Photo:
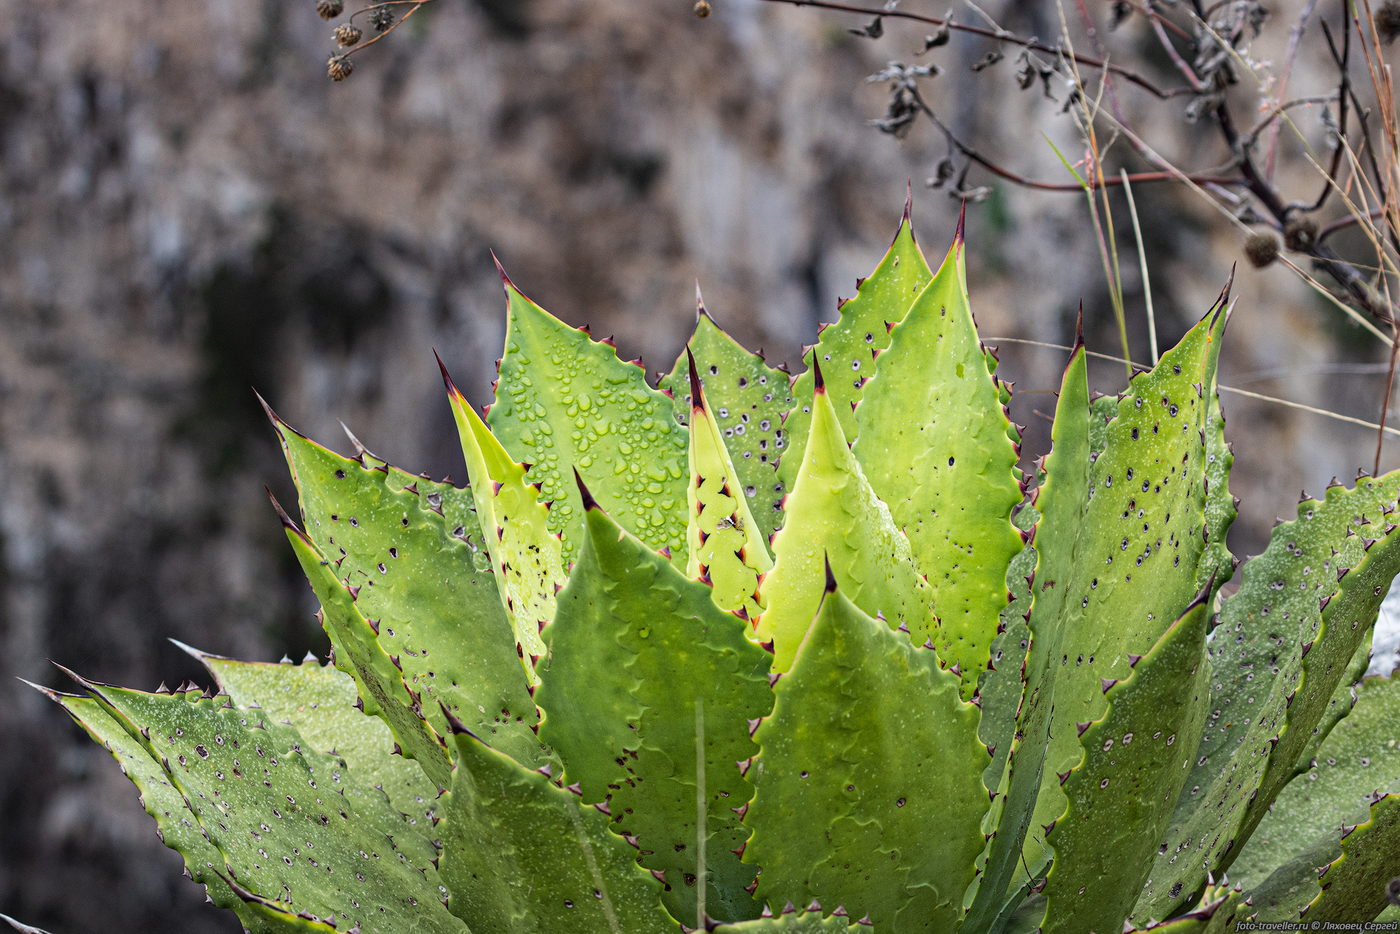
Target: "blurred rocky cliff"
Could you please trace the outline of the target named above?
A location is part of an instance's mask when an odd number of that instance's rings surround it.
[[[56,707],[14,678],[65,686],[50,658],[91,678],[149,688],[201,675],[166,637],[223,654],[265,659],[323,649],[310,599],[261,486],[293,499],[277,447],[251,392],[255,386],[292,425],[345,451],[339,419],[379,454],[414,471],[462,474],[431,350],[438,348],[473,401],[486,403],[501,340],[503,303],[490,249],[527,293],[565,319],[617,337],[621,354],[667,369],[692,326],[697,278],[716,319],[745,342],[797,366],[800,348],[881,256],[913,179],[916,227],[929,254],[942,254],[960,203],[922,186],[945,152],[940,135],[925,123],[899,141],[868,126],[888,103],[884,85],[863,80],[893,59],[912,61],[926,31],[888,23],[882,40],[853,37],[858,19],[748,0],[717,0],[710,19],[690,16],[688,0],[438,0],[357,62],[344,84],[325,79],[330,31],[308,0],[36,1],[7,5],[0,40],[0,815],[0,910],[63,934],[91,931],[236,931],[234,917],[205,908],[113,765]],[[985,334],[1066,344],[1082,298],[1095,350],[1116,351],[1098,250],[1082,196],[1033,192],[1003,184],[968,211],[974,303]],[[1284,272],[1240,270],[1226,380],[1374,420],[1382,384],[1372,366],[1385,356]],[[1046,135],[1074,159],[1084,150],[1056,103],[1017,86],[1015,58],[974,73],[992,45],[963,35],[923,59],[945,68],[927,93],[949,126],[1029,177],[1067,179]],[[1286,409],[1227,398],[1245,510],[1235,550],[1256,551],[1273,515],[1288,513],[1296,495],[1371,462],[1373,435]],[[1142,186],[1136,192],[1151,261],[1158,328],[1165,347],[1206,309],[1238,258],[1239,233],[1180,188]],[[1042,450],[1063,352],[1006,343],[1002,371],[1025,391],[1016,405],[1031,447]],[[1145,120],[1172,157],[1200,164],[1206,131],[1160,102]],[[1019,34],[1053,36],[1060,26],[1054,4],[1000,0],[981,6]],[[1141,289],[1131,251],[1124,258],[1136,356],[1146,357]],[[1130,56],[1148,41],[1140,22],[1102,39]],[[1300,61],[1298,83],[1323,59],[1309,51]],[[1123,371],[1107,365],[1099,372],[1108,390]],[[1169,62],[1144,65],[1169,80]],[[1131,250],[1126,213],[1117,232]],[[1124,91],[1125,109],[1148,106]]]

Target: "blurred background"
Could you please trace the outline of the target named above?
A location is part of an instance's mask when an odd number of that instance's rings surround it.
[[[294,501],[277,444],[251,392],[256,387],[291,425],[345,452],[341,420],[376,453],[414,472],[464,475],[432,352],[437,348],[472,401],[486,404],[503,335],[503,299],[490,250],[534,300],[667,371],[693,326],[696,280],[715,319],[744,342],[800,370],[800,349],[883,255],[912,181],[915,231],[936,265],[967,193],[973,310],[1015,386],[1028,457],[1044,453],[1064,351],[1012,341],[1069,344],[1081,301],[1091,350],[1122,353],[1096,230],[1084,194],[1026,189],[957,157],[941,190],[926,187],[949,150],[924,113],[899,138],[870,124],[892,114],[889,81],[865,81],[892,61],[938,65],[943,73],[917,81],[924,100],[956,137],[1016,175],[1064,184],[1087,151],[1064,76],[1021,75],[1015,48],[962,32],[918,55],[933,27],[753,0],[713,0],[714,15],[697,19],[688,0],[436,0],[363,55],[343,84],[326,79],[331,29],[309,0],[33,1],[6,5],[0,58],[0,911],[54,931],[237,931],[234,916],[205,907],[111,760],[22,678],[66,689],[50,658],[91,678],[149,689],[203,676],[168,636],[216,653],[266,660],[325,651],[310,596],[261,487]],[[1222,383],[1376,422],[1390,349],[1279,263],[1257,270],[1243,259],[1244,234],[1228,215],[1181,183],[1135,184],[1160,346],[1169,347],[1207,308],[1237,265]],[[1374,461],[1375,431],[1273,403],[1226,395],[1224,403],[1237,458],[1232,490],[1245,500],[1231,543],[1241,556],[1261,550],[1274,516]],[[991,0],[955,9],[958,20],[1053,42],[1063,28],[1085,54],[1106,54],[1168,87],[1182,78],[1135,4]],[[1227,93],[1248,126],[1266,99],[1335,95],[1339,75],[1318,30],[1339,4],[1277,3]],[[1187,119],[1191,97],[1159,100],[1122,82],[1106,104],[1165,157],[1193,172],[1229,164],[1216,127]],[[1279,189],[1310,202],[1323,183],[1305,152],[1329,152],[1328,104],[1294,108],[1273,168]],[[1132,356],[1148,360],[1145,292],[1125,198],[1110,194]],[[1105,175],[1152,169],[1100,125]],[[1093,375],[1104,392],[1122,388],[1124,367],[1098,361]],[[940,17],[948,5],[906,0],[900,8]],[[1400,464],[1400,444],[1391,443],[1381,466]]]

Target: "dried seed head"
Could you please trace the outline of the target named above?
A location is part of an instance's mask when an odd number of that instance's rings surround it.
[[[316,9],[321,18],[328,20],[337,17],[342,14],[344,7],[344,0],[317,0]]]
[[[1278,237],[1271,232],[1253,232],[1246,240],[1244,244],[1244,253],[1248,261],[1256,268],[1264,268],[1273,263],[1278,257],[1281,246]]]
[[[693,7],[694,15],[700,18],[708,17],[712,13],[712,8],[709,0],[696,0]]]
[[[1315,242],[1318,231],[1317,223],[1309,217],[1299,216],[1291,216],[1284,225],[1284,244],[1290,251],[1305,251],[1311,248]]]
[[[1385,43],[1392,43],[1400,34],[1400,0],[1386,0],[1375,13],[1374,21],[1378,34]]]
[[[353,62],[345,55],[339,55],[331,57],[328,61],[328,76],[333,80],[338,82],[343,80],[351,74],[353,70]]]
[[[358,27],[348,23],[337,26],[333,32],[333,37],[339,46],[348,47],[356,45],[362,37],[362,32]]]
[[[381,6],[370,10],[369,15],[369,22],[376,32],[382,33],[388,30],[395,23],[395,13],[387,7]]]

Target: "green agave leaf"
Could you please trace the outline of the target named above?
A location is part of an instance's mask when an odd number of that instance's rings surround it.
[[[474,493],[477,512],[489,530],[485,535],[494,566],[499,596],[515,636],[517,653],[532,688],[538,681],[534,666],[545,651],[540,631],[554,616],[556,590],[567,581],[560,540],[549,528],[549,506],[539,501],[539,486],[526,482],[526,466],[516,463],[453,383],[444,366],[444,377]]]
[[[1300,921],[1299,930],[1333,929],[1326,926],[1330,921],[1340,928],[1376,918],[1387,906],[1387,883],[1400,872],[1400,795],[1378,795],[1362,825],[1344,828],[1340,842],[1332,838],[1318,841],[1274,872],[1251,895],[1259,920],[1267,922]]]
[[[1229,491],[1228,480],[1234,460],[1233,454],[1225,439],[1225,420],[1219,402],[1217,371],[1212,369],[1204,389],[1207,406],[1205,432],[1206,457],[1205,482],[1207,494],[1205,512],[1206,520],[1205,527],[1206,547],[1197,565],[1196,586],[1201,590],[1213,581],[1216,591],[1232,577],[1238,562],[1230,552],[1226,541],[1227,533],[1237,515],[1237,501]]]
[[[976,735],[978,712],[960,699],[957,676],[939,668],[937,657],[863,612],[839,590],[829,571],[823,600],[790,671],[777,681],[774,712],[759,725],[755,737],[761,750],[749,774],[757,790],[744,822],[754,830],[744,860],[762,867],[757,894],[769,903],[842,905],[853,915],[868,915],[880,931],[953,931],[963,914],[963,897],[984,842],[980,824],[988,802],[981,778],[988,756]]]
[[[1007,567],[1006,586],[1010,599],[1000,614],[999,634],[992,644],[991,659],[978,684],[978,704],[980,708],[979,738],[993,756],[983,775],[984,785],[993,798],[983,821],[983,830],[988,839],[987,847],[978,861],[979,871],[983,868],[1001,818],[1008,788],[1006,767],[1013,744],[1024,689],[1023,668],[1030,642],[1030,632],[1027,619],[1031,604],[1031,587],[1037,556],[1034,546],[1026,544]],[[1013,518],[1013,524],[1028,537],[1041,518],[1032,502],[1026,502]],[[1031,877],[1023,880],[1026,890],[1043,870],[1041,865]],[[1012,911],[1020,899],[1009,895],[1006,910]],[[998,922],[992,926],[996,930],[1015,931]]]
[[[852,410],[862,397],[862,389],[873,366],[873,352],[890,346],[889,325],[902,320],[915,298],[932,279],[932,272],[917,245],[910,220],[910,202],[906,202],[904,217],[888,251],[868,278],[858,282],[857,296],[840,304],[840,320],[821,329],[814,356],[828,372],[833,403],[844,437],[855,438],[858,424]],[[779,463],[779,475],[788,490],[793,488],[809,433],[810,406],[793,407],[783,426],[787,439],[787,450]],[[794,380],[791,396],[799,401],[810,398],[815,388],[815,372],[809,369]],[[955,238],[962,240],[962,220]]]
[[[1102,719],[1106,704],[1101,684],[1127,678],[1133,656],[1145,655],[1196,596],[1194,569],[1205,547],[1206,449],[1204,434],[1209,407],[1202,388],[1213,379],[1225,317],[1223,299],[1153,369],[1134,378],[1109,425],[1105,449],[1089,467],[1087,502],[1081,515],[1070,517],[1077,537],[1071,564],[1038,568],[1030,626],[1037,639],[1047,629],[1056,629],[1054,650],[1031,659],[1052,683],[1054,717],[1031,834],[1034,849],[1043,828],[1061,817],[1065,800],[1057,777],[1077,764],[1083,753],[1072,725]],[[1038,535],[1066,516],[1046,510]],[[1043,563],[1050,545],[1040,546]],[[1057,593],[1040,605],[1049,590]]]
[[[759,909],[745,890],[755,873],[738,860],[749,833],[738,817],[754,792],[737,767],[757,753],[747,723],[770,712],[769,654],[746,639],[748,624],[714,606],[707,586],[684,578],[662,556],[625,532],[585,495],[585,540],[569,584],[561,593],[556,621],[544,631],[550,652],[537,696],[546,714],[540,734],[562,757],[569,781],[578,783],[587,802],[607,802],[617,831],[635,838],[643,853],[641,865],[664,874],[669,887],[662,899],[673,915],[702,928],[704,915],[731,920],[757,916]]]
[[[990,663],[977,684],[981,719],[979,732],[982,742],[992,750],[993,758],[984,777],[984,783],[989,791],[997,792],[1012,745],[1023,690],[1022,669],[1031,640],[1027,619],[1031,604],[1031,583],[1037,559],[1035,547],[1027,543],[1008,565],[1006,573],[1006,589],[1011,598],[1000,614],[999,634],[992,643]],[[1028,536],[1041,517],[1033,504],[1027,502],[1013,519],[1013,524]]]
[[[323,555],[336,556],[336,573],[345,584],[357,587],[359,612],[378,623],[377,641],[385,653],[399,660],[407,685],[423,697],[423,715],[439,734],[447,732],[445,716],[438,704],[517,760],[536,765],[544,761],[531,728],[537,721],[537,711],[515,661],[514,639],[491,570],[489,547],[476,516],[472,491],[406,474],[362,449],[356,459],[343,458],[297,433],[270,412],[298,489],[305,529]]]
[[[608,818],[595,807],[583,805],[575,795],[553,784],[543,772],[529,770],[463,731],[453,735],[457,763],[450,790],[444,798],[442,877],[450,892],[449,908],[476,931],[521,934],[553,934],[557,932],[636,934],[676,931],[677,925],[660,905],[661,884],[636,864],[637,850],[607,830]]]
[[[1068,805],[1063,816],[1046,835],[1054,850],[1054,860],[1044,892],[1047,906],[1043,928],[1045,932],[1119,931],[1150,868],[1159,833],[1169,821],[1193,754],[1188,740],[1198,736],[1205,716],[1210,674],[1205,652],[1211,588],[1208,581],[1199,598],[1144,657],[1137,659],[1128,678],[1116,683],[1104,682],[1103,692],[1110,708],[1103,719],[1082,726],[1083,762],[1062,778]]]
[[[757,593],[760,577],[773,567],[764,536],[756,525],[711,412],[691,358],[689,362],[693,407],[689,421],[690,435],[689,460],[691,479],[688,489],[688,577],[711,581],[713,602],[723,610],[740,613],[746,619],[757,619],[761,611]]]
[[[35,685],[40,691],[62,706],[84,731],[108,751],[137,789],[143,807],[156,822],[162,842],[182,855],[193,882],[204,886],[211,902],[236,913],[244,926],[255,934],[282,930],[261,922],[259,917],[229,885],[223,875],[226,871],[224,856],[201,832],[195,816],[180,791],[171,781],[157,760],[151,756],[139,738],[134,738],[119,719],[112,717],[96,698],[68,695]],[[21,931],[36,930],[19,925],[7,918]]]
[[[825,934],[870,931],[873,926],[867,921],[852,921],[844,911],[825,916],[818,911],[799,911],[795,909],[775,916],[761,918],[730,924],[721,924],[712,929],[719,934]]]
[[[1303,771],[1310,768],[1320,746],[1339,722],[1348,715],[1356,701],[1357,690],[1365,677],[1371,662],[1374,628],[1368,628],[1361,640],[1312,734],[1304,745],[1295,764],[1295,771]]]
[[[1400,532],[1394,524],[1386,524],[1383,529],[1372,529],[1375,539],[1359,533],[1365,556],[1341,581],[1337,595],[1323,608],[1321,626],[1309,650],[1302,651],[1302,675],[1292,704],[1286,706],[1285,721],[1277,747],[1265,771],[1261,789],[1270,803],[1297,772],[1295,764],[1305,748],[1312,744],[1318,727],[1362,642],[1368,638],[1378,616],[1380,604],[1400,570]],[[1249,804],[1245,822],[1246,834],[1251,833],[1267,811],[1268,803],[1256,799]]]
[[[966,285],[964,244],[960,234],[934,278],[918,295],[902,321],[892,327],[889,347],[870,362],[876,376],[864,390],[855,414],[859,432],[852,448],[877,495],[888,505],[895,523],[909,539],[915,566],[928,580],[939,619],[933,640],[941,658],[961,671],[963,699],[970,699],[987,664],[1007,594],[1007,566],[1024,545],[1009,516],[1022,500],[1015,433],[1002,405],[999,383],[989,372],[970,309]]]
[[[265,930],[282,932],[291,931],[336,932],[336,927],[302,912],[293,912],[282,907],[278,903],[242,889],[235,882],[230,885],[243,899],[249,915],[257,921],[253,931]]]
[[[1230,870],[1231,878],[1249,888],[1259,886],[1279,868],[1307,853],[1295,875],[1306,884],[1290,907],[1294,914],[1318,895],[1318,868],[1331,863],[1342,853],[1344,842],[1351,842],[1350,829],[1369,821],[1377,798],[1400,792],[1400,738],[1396,737],[1395,723],[1400,722],[1400,680],[1376,678],[1363,683],[1356,706],[1323,743],[1311,768],[1294,777],[1277,797]],[[1386,880],[1400,874],[1400,865],[1392,865]],[[1362,916],[1356,913],[1345,920],[1355,920]],[[1391,853],[1400,853],[1400,847],[1392,847]],[[1383,883],[1375,888],[1383,892]]]
[[[378,644],[373,626],[357,607],[359,589],[346,586],[337,576],[330,563],[315,548],[313,544],[279,508],[288,539],[322,607],[322,623],[333,645],[336,666],[353,677],[365,712],[379,715],[389,727],[403,755],[416,761],[428,778],[440,788],[445,788],[450,769],[447,751],[440,737],[422,717],[421,696],[406,685],[401,668]]]
[[[431,861],[434,848],[418,829],[408,824],[379,791],[356,784],[343,760],[309,750],[294,729],[261,719],[261,711],[236,709],[224,697],[205,698],[197,694],[156,695],[102,685],[87,684],[96,699],[160,765],[170,786],[184,799],[197,829],[224,858],[222,869],[230,888],[242,889],[288,913],[303,913],[344,930],[351,928],[450,932],[466,930],[440,903],[445,894]]]
[[[611,343],[592,341],[586,330],[569,327],[524,296],[502,273],[508,299],[506,341],[489,422],[492,432],[515,457],[530,462],[529,479],[539,485],[543,499],[552,503],[548,518],[550,530],[563,536],[563,560],[573,562],[582,537],[583,507],[569,470],[577,469],[604,508],[628,529],[654,548],[669,548],[679,566],[685,561],[686,433],[674,417],[672,400],[648,386],[642,365],[620,362]],[[597,458],[599,449],[608,450],[614,457]]]
[[[913,642],[922,643],[933,636],[934,621],[927,586],[912,566],[908,539],[896,528],[885,504],[878,499],[846,442],[833,402],[819,378],[813,395],[811,429],[793,491],[785,502],[786,523],[773,540],[775,562],[760,589],[760,600],[766,608],[758,623],[759,637],[774,643],[774,671],[787,671],[821,601],[825,564],[829,564],[849,599],[866,612],[884,618],[891,627],[905,626]]]
[[[1119,398],[1109,395],[1096,394],[1092,395],[1089,406],[1090,412],[1090,423],[1089,438],[1091,463],[1096,460],[1106,448],[1109,440],[1109,426],[1117,416]]]
[[[695,329],[686,349],[699,361],[698,371],[715,425],[722,435],[738,481],[765,543],[783,522],[781,503],[786,489],[775,469],[791,435],[782,426],[784,417],[795,407],[786,371],[768,367],[760,354],[751,354],[718,326],[700,304]],[[693,403],[685,353],[680,354],[670,373],[660,380],[660,388],[673,396],[674,416],[684,424],[689,419]]]
[[[1034,632],[1022,622],[1030,644],[1017,675],[1025,679],[1024,698],[1018,715],[1019,735],[1014,739],[991,810],[1002,812],[987,844],[984,872],[963,929],[970,932],[1003,931],[1000,919],[1021,902],[1021,888],[1035,878],[1023,860],[1023,840],[1029,830],[1042,779],[1054,703],[1054,678],[1063,628],[1041,624]],[[1042,466],[1044,477],[1031,507],[1039,517],[1035,541],[1036,567],[1031,609],[1018,612],[1042,620],[1067,619],[1080,608],[1069,604],[1069,588],[1040,586],[1046,581],[1071,578],[1078,559],[1078,521],[1088,505],[1091,421],[1085,353],[1082,340],[1077,341],[1062,379],[1052,430],[1052,447]],[[1041,853],[1037,860],[1043,863],[1048,854]]]
[[[1132,934],[1139,932],[1151,932],[1155,934],[1236,934],[1240,929],[1240,922],[1252,918],[1255,912],[1253,906],[1246,904],[1246,896],[1242,891],[1225,886],[1209,886],[1197,908],[1164,922],[1150,924],[1141,928],[1126,925],[1123,930]]]
[[[181,646],[199,659],[214,676],[220,688],[240,708],[260,708],[263,718],[294,727],[310,749],[342,758],[360,785],[382,789],[396,809],[415,825],[424,828],[431,826],[437,789],[417,764],[393,753],[393,734],[381,719],[363,714],[355,705],[357,697],[354,679],[336,668],[310,660],[296,665],[288,663],[272,664],[237,661]]]
[[[1331,864],[1318,882],[1322,891],[1308,907],[1306,917],[1309,922],[1351,922],[1357,918],[1374,918],[1388,906],[1387,884],[1400,874],[1400,795],[1389,794],[1372,805],[1369,820],[1344,837],[1341,844],[1342,855]]]
[[[1323,500],[1301,502],[1296,520],[1276,526],[1267,551],[1247,563],[1239,591],[1224,603],[1210,650],[1213,673],[1209,712],[1193,768],[1133,916],[1160,919],[1196,897],[1210,872],[1219,878],[1238,854],[1266,805],[1290,776],[1300,753],[1313,739],[1312,730],[1327,710],[1350,660],[1373,622],[1380,597],[1352,584],[1346,613],[1338,601],[1342,587],[1368,555],[1364,537],[1348,530],[1378,534],[1400,494],[1400,472],[1362,480],[1353,491],[1332,486]],[[1343,619],[1339,627],[1324,619]]]
[[[1264,880],[1250,887],[1248,893],[1252,917],[1262,917],[1275,921],[1297,921],[1301,910],[1318,894],[1317,878],[1319,870],[1327,866],[1340,853],[1340,845],[1335,836],[1329,839],[1323,838],[1315,839],[1268,875]]]

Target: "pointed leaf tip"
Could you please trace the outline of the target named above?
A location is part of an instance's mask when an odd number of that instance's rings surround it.
[[[696,314],[697,322],[702,318],[709,318],[711,317],[707,309],[702,294],[698,278],[695,282]]]
[[[433,352],[440,369],[440,372],[449,395],[464,398],[455,385],[445,364],[438,352],[434,348]]]
[[[446,720],[453,735],[466,735],[479,740],[479,738],[447,707],[439,700],[438,705]]]
[[[305,535],[292,518],[287,513],[269,487],[265,485],[264,489],[282,524],[286,529],[305,539]]]
[[[703,409],[702,391],[701,384],[694,357],[688,344],[686,348],[691,396],[691,406],[692,412]]]
[[[1236,273],[1236,264],[1232,262],[1230,273],[1224,286],[1221,292],[1217,303],[1222,311],[1228,303]]]
[[[954,247],[961,248],[965,242],[965,230],[967,201],[964,198],[961,203],[959,215],[954,235]]]
[[[906,177],[906,198],[903,210],[902,223],[908,226],[911,222],[912,210],[912,178]]]
[[[601,511],[601,508],[585,484],[577,468],[572,468],[576,483],[580,493],[584,510],[586,512],[593,510],[597,510]]]
[[[228,660],[226,656],[222,656],[203,651],[174,638],[167,638],[167,641],[202,663],[210,659]]]
[[[270,421],[278,428],[286,427],[283,421],[270,406],[264,397],[254,388],[252,390],[255,397]]]
[[[1072,354],[1085,346],[1084,330],[1083,323],[1083,304],[1081,299],[1076,320],[1074,345],[1071,351]]]
[[[357,457],[370,453],[368,449],[343,421],[338,421],[338,423],[347,437],[355,448]]]
[[[814,347],[812,358],[812,367],[814,378],[814,392],[820,394],[825,394],[825,385],[823,376],[818,361],[818,356]]]
[[[509,291],[519,291],[510,278],[496,254],[491,249],[490,254],[492,260],[505,288]]]
[[[64,695],[60,692],[21,677],[17,677],[18,681],[42,693],[51,699],[56,700]]]
[[[824,593],[829,594],[834,593],[837,589],[837,584],[831,564],[829,554],[824,554],[825,582]]]
[[[94,682],[82,677],[72,670],[50,659],[49,662],[62,673],[81,686],[95,692],[98,686],[103,686],[98,682]]]

